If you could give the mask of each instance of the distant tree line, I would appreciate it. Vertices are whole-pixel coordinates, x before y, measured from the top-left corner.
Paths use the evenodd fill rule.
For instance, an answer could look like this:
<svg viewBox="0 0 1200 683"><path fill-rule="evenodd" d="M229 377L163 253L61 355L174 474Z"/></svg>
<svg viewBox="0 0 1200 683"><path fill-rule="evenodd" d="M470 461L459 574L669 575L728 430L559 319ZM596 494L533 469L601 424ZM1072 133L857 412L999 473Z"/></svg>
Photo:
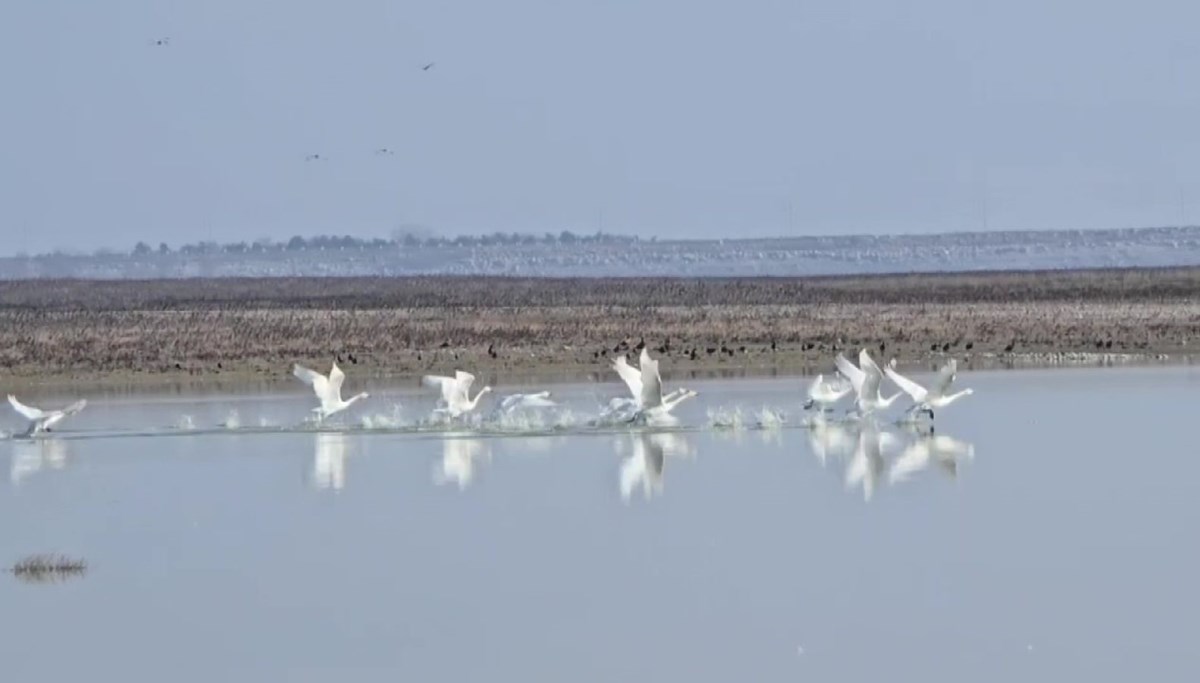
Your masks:
<svg viewBox="0 0 1200 683"><path fill-rule="evenodd" d="M359 251L397 249L410 250L455 247L480 247L526 245L628 244L639 241L638 237L604 233L580 234L567 230L556 233L546 233L540 236L532 234L496 232L488 234L447 237L424 234L420 231L398 230L390 239L376 238L357 238L352 236L322 235L310 237L294 236L284 241L264 239L226 243L207 241L189 243L173 248L163 241L156 246L140 240L128 254L137 257L165 256L173 254L192 255L215 254L252 254L311 251ZM93 256L106 257L122 256L120 252L105 248L94 251ZM42 257L73 255L61 250Z"/></svg>

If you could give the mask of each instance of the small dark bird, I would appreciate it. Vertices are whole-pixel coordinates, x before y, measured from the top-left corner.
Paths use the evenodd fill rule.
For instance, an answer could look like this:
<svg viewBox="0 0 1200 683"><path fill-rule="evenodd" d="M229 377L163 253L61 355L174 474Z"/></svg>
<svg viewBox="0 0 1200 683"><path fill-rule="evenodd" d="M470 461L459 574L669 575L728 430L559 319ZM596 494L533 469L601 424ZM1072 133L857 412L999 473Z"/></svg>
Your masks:
<svg viewBox="0 0 1200 683"><path fill-rule="evenodd" d="M770 346L771 352L775 352L777 348L776 340L772 339Z"/></svg>
<svg viewBox="0 0 1200 683"><path fill-rule="evenodd" d="M418 352L417 356L417 360L420 361L422 360L422 354Z"/></svg>
<svg viewBox="0 0 1200 683"><path fill-rule="evenodd" d="M162 47L168 46L170 43L170 39L168 36L163 38L155 39L152 44L155 46Z"/></svg>
<svg viewBox="0 0 1200 683"><path fill-rule="evenodd" d="M1101 340L1097 340L1094 345L1096 349L1100 349L1103 348L1103 341Z"/></svg>
<svg viewBox="0 0 1200 683"><path fill-rule="evenodd" d="M335 355L337 363L343 363L343 359L342 355L339 353Z"/></svg>
<svg viewBox="0 0 1200 683"><path fill-rule="evenodd" d="M305 157L305 162L310 162L319 161L323 159L319 153L313 153L315 154L310 154Z"/></svg>
<svg viewBox="0 0 1200 683"><path fill-rule="evenodd" d="M640 352L645 346L644 338L641 338L638 343L634 348L635 351Z"/></svg>
<svg viewBox="0 0 1200 683"><path fill-rule="evenodd" d="M881 341L879 345L879 351L881 354L885 353L886 349L886 342Z"/></svg>
<svg viewBox="0 0 1200 683"><path fill-rule="evenodd" d="M950 343L945 343L942 347L942 351L947 353L950 349Z"/></svg>
<svg viewBox="0 0 1200 683"><path fill-rule="evenodd" d="M606 349L602 349L599 353L601 357L606 357L608 352L608 350Z"/></svg>
<svg viewBox="0 0 1200 683"><path fill-rule="evenodd" d="M738 351L743 354L746 353L746 347L743 345L738 348Z"/></svg>
<svg viewBox="0 0 1200 683"><path fill-rule="evenodd" d="M495 359L499 356L498 355L495 351L493 345L489 344L488 351L489 356L494 359Z"/></svg>
<svg viewBox="0 0 1200 683"><path fill-rule="evenodd" d="M435 64L435 62L429 62L421 67L422 72L423 71L427 71L431 69Z"/></svg>
<svg viewBox="0 0 1200 683"><path fill-rule="evenodd" d="M938 345L935 343L930 345L930 351L932 351L936 352L938 349Z"/></svg>
<svg viewBox="0 0 1200 683"><path fill-rule="evenodd" d="M618 344L613 347L612 352L615 353L619 353L621 349L621 344Z"/></svg>
<svg viewBox="0 0 1200 683"><path fill-rule="evenodd" d="M217 365L218 370L223 369L223 366L221 362L218 362Z"/></svg>
<svg viewBox="0 0 1200 683"><path fill-rule="evenodd" d="M440 348L449 348L450 346L449 342L448 341L444 341L440 346Z"/></svg>
<svg viewBox="0 0 1200 683"><path fill-rule="evenodd" d="M1012 352L1015 346L1015 341L1011 341L1005 348L1005 352Z"/></svg>
<svg viewBox="0 0 1200 683"><path fill-rule="evenodd" d="M707 347L705 352L709 355L711 355L717 351L718 350L714 347Z"/></svg>
<svg viewBox="0 0 1200 683"><path fill-rule="evenodd" d="M698 358L697 357L696 349L693 347L690 352L690 360L694 361Z"/></svg>
<svg viewBox="0 0 1200 683"><path fill-rule="evenodd" d="M353 364L357 364L357 360L355 356L352 354L347 353L347 359Z"/></svg>
<svg viewBox="0 0 1200 683"><path fill-rule="evenodd" d="M177 370L182 369L182 367L181 363L177 363L179 362L175 363L175 367Z"/></svg>
<svg viewBox="0 0 1200 683"><path fill-rule="evenodd" d="M394 151L386 147L382 147L376 150L376 155L394 155Z"/></svg>
<svg viewBox="0 0 1200 683"><path fill-rule="evenodd" d="M1111 349L1112 347L1112 340L1107 340L1105 344L1105 348L1107 349Z"/></svg>
<svg viewBox="0 0 1200 683"><path fill-rule="evenodd" d="M973 342L967 342L966 346L965 344L965 349L969 351L974 348L973 347Z"/></svg>

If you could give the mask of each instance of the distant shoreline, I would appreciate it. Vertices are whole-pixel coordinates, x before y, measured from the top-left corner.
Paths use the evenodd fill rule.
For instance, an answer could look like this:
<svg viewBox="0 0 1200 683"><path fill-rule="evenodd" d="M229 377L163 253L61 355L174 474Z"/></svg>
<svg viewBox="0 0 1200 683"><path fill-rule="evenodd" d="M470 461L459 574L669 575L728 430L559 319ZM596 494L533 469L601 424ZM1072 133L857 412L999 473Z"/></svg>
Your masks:
<svg viewBox="0 0 1200 683"><path fill-rule="evenodd" d="M970 368L1191 362L1200 352L1200 267L1151 269L714 279L635 278L577 279L452 277L288 278L120 281L22 280L0 282L0 376L17 383L69 380L127 383L286 378L293 361L324 366L339 355L347 372L370 377L410 377L462 367L480 376L583 375L606 370L613 355L645 341L666 372L695 373L799 374L831 371L834 352L868 347L876 357L926 367L953 356Z"/></svg>

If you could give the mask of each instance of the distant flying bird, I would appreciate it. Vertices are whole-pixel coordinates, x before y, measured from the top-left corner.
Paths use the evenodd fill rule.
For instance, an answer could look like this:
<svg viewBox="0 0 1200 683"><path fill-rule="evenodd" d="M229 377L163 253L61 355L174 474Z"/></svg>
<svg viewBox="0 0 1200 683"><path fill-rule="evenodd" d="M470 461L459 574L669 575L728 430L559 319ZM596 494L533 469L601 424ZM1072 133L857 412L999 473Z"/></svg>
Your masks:
<svg viewBox="0 0 1200 683"><path fill-rule="evenodd" d="M396 153L391 149L386 147L382 147L377 149L375 153L378 155L393 155Z"/></svg>
<svg viewBox="0 0 1200 683"><path fill-rule="evenodd" d="M435 64L435 62L429 62L421 67L422 72L423 71L427 71L431 69Z"/></svg>
<svg viewBox="0 0 1200 683"><path fill-rule="evenodd" d="M170 37L165 37L163 38L156 39L151 43L155 46L168 46L170 43Z"/></svg>
<svg viewBox="0 0 1200 683"><path fill-rule="evenodd" d="M334 361L328 376L297 364L293 366L293 375L311 387L320 403L319 407L312 409L318 420L322 420L336 413L343 411L359 400L369 398L368 394L364 392L351 397L347 400L343 400L341 396L341 389L345 379L344 373Z"/></svg>
<svg viewBox="0 0 1200 683"><path fill-rule="evenodd" d="M305 161L309 162L314 161L318 161L322 160L321 154L310 154L305 157Z"/></svg>

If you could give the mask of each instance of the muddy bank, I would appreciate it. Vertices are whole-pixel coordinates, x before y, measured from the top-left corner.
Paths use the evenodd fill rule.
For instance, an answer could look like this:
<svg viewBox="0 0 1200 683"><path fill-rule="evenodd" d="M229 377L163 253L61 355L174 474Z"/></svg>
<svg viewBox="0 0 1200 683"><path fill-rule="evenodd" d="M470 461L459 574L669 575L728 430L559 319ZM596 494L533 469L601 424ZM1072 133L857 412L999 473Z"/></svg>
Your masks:
<svg viewBox="0 0 1200 683"><path fill-rule="evenodd" d="M862 347L909 364L931 364L951 355L972 366L1189 362L1200 344L1200 268L1183 269L726 280L551 280L488 278L169 280L141 282L26 281L0 283L0 371L12 381L76 378L137 381L141 378L284 378L293 362L324 364L338 356L347 370L365 376L404 376L463 367L484 375L584 375L607 366L608 359L643 342L674 372L802 372L828 369L835 351Z"/></svg>

